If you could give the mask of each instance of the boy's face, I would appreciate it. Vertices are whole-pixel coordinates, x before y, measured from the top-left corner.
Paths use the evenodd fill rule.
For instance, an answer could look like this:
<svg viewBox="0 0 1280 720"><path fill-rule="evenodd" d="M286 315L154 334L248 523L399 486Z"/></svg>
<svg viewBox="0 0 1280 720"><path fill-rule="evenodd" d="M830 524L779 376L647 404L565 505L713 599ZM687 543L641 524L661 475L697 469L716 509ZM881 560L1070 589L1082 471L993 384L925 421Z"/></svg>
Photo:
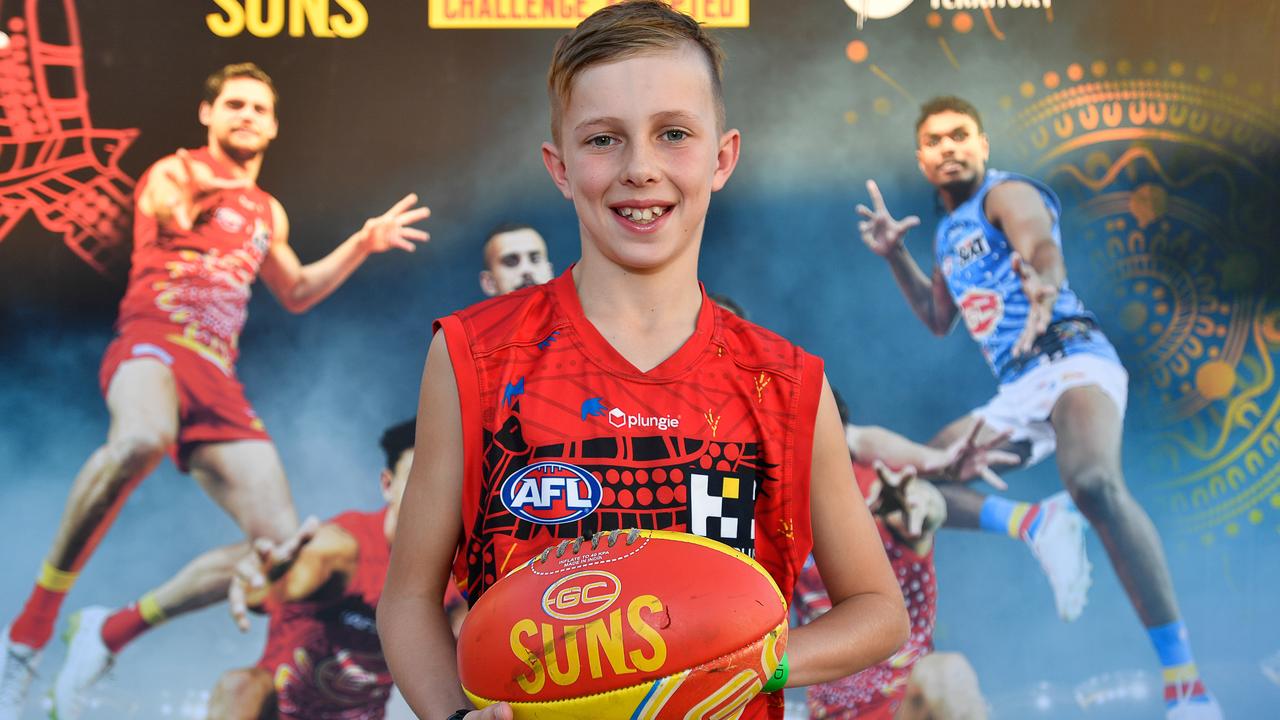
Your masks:
<svg viewBox="0 0 1280 720"><path fill-rule="evenodd" d="M639 271L659 269L697 247L712 192L722 187L736 166L740 137L736 130L719 133L710 69L698 46L688 42L674 49L657 49L625 59L589 67L575 78L561 120L559 145L543 144L544 161L558 188L574 203L584 238L584 254L595 252L621 267Z"/></svg>

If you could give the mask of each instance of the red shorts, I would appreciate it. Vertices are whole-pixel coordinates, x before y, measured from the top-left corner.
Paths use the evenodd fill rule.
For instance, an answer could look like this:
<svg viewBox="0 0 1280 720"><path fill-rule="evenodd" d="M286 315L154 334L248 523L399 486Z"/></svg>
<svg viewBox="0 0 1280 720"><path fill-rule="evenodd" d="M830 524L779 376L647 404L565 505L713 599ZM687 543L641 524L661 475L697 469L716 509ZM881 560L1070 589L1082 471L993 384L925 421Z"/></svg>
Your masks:
<svg viewBox="0 0 1280 720"><path fill-rule="evenodd" d="M174 462L182 472L189 472L187 461L192 450L200 443L242 440L271 440L264 425L245 397L241 383L232 375L225 374L220 368L189 349L171 342L159 331L126 331L109 345L102 360L99 377L100 387L105 398L112 378L121 364L131 359L152 358L164 363L173 374L179 402L179 429L176 447L171 450Z"/></svg>

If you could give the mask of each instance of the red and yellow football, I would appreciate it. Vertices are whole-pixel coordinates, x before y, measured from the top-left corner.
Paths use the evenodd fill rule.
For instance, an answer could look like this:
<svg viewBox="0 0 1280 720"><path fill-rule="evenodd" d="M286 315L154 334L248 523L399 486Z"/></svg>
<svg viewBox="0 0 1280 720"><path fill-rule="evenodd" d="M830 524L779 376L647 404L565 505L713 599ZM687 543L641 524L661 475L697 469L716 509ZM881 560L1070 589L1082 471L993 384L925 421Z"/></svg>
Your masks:
<svg viewBox="0 0 1280 720"><path fill-rule="evenodd" d="M461 685L477 708L503 701L511 703L517 720L735 718L775 671L785 648L788 628L786 602L768 573L751 558L721 543L684 533L631 529L601 534L551 547L494 584L473 606L461 630L457 651Z"/></svg>

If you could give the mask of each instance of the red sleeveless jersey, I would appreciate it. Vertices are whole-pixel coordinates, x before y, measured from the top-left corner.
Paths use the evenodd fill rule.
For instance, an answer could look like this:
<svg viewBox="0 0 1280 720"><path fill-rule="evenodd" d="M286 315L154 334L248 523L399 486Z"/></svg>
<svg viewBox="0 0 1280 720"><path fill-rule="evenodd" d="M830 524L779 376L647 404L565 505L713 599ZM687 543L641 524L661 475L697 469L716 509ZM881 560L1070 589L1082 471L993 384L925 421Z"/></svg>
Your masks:
<svg viewBox="0 0 1280 720"><path fill-rule="evenodd" d="M270 247L273 228L271 196L255 186L247 189L220 191L213 196L213 203L200 214L190 232L158 224L154 218L136 209L131 273L128 288L120 306L116 329L122 335L133 329L163 332L166 339L192 349L230 376L238 353L238 338L246 319L251 286ZM193 161L207 164L218 178L232 178L229 168L214 157L206 147L189 151ZM140 198L150 179L150 169L139 182L136 195Z"/></svg>
<svg viewBox="0 0 1280 720"><path fill-rule="evenodd" d="M693 337L659 366L643 374L611 347L584 315L569 271L552 282L485 301L441 320L459 390L465 464L462 505L463 538L454 567L454 579L473 602L500 577L555 542L618 528L671 529L718 540L756 558L788 597L812 544L809 509L809 484L814 422L822 384L822 361L779 337L720 308L704 295ZM743 718L765 718L765 699L753 701ZM769 716L782 717L781 693L769 703Z"/></svg>
<svg viewBox="0 0 1280 720"><path fill-rule="evenodd" d="M381 720L393 684L377 635L375 611L386 576L390 551L383 527L387 509L372 513L346 512L328 521L350 533L358 541L359 553L355 574L348 578L342 597L331 601L286 603L272 610L266 650L258 666L272 673L281 720Z"/></svg>

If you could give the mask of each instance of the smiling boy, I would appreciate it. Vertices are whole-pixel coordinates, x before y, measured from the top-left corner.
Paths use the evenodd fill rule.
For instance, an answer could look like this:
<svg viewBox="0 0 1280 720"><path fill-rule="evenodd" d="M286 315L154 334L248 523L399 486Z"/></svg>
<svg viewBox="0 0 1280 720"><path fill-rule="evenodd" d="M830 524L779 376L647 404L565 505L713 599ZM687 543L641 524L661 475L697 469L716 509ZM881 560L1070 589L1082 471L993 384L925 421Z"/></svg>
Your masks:
<svg viewBox="0 0 1280 720"><path fill-rule="evenodd" d="M698 254L710 196L727 182L739 158L740 133L726 128L720 86L721 51L695 22L656 0L635 0L607 6L558 42L549 74L553 141L542 146L545 167L580 219L581 260L552 282L486 301L438 321L422 379L417 444L430 449L411 469L401 526L378 616L386 656L404 695L417 714L430 720L510 718L512 709L503 703L473 712L458 684L453 639L438 602L451 571L473 602L503 574L559 540L625 527L683 530L717 540L755 556L788 595L811 545L835 607L808 627L793 630L788 647L791 686L844 676L887 657L906 638L906 612L875 527L852 478L843 432L819 359L710 303L697 277ZM510 486L549 463L574 469L584 509L519 501ZM783 717L780 691L751 700L741 718Z"/></svg>

